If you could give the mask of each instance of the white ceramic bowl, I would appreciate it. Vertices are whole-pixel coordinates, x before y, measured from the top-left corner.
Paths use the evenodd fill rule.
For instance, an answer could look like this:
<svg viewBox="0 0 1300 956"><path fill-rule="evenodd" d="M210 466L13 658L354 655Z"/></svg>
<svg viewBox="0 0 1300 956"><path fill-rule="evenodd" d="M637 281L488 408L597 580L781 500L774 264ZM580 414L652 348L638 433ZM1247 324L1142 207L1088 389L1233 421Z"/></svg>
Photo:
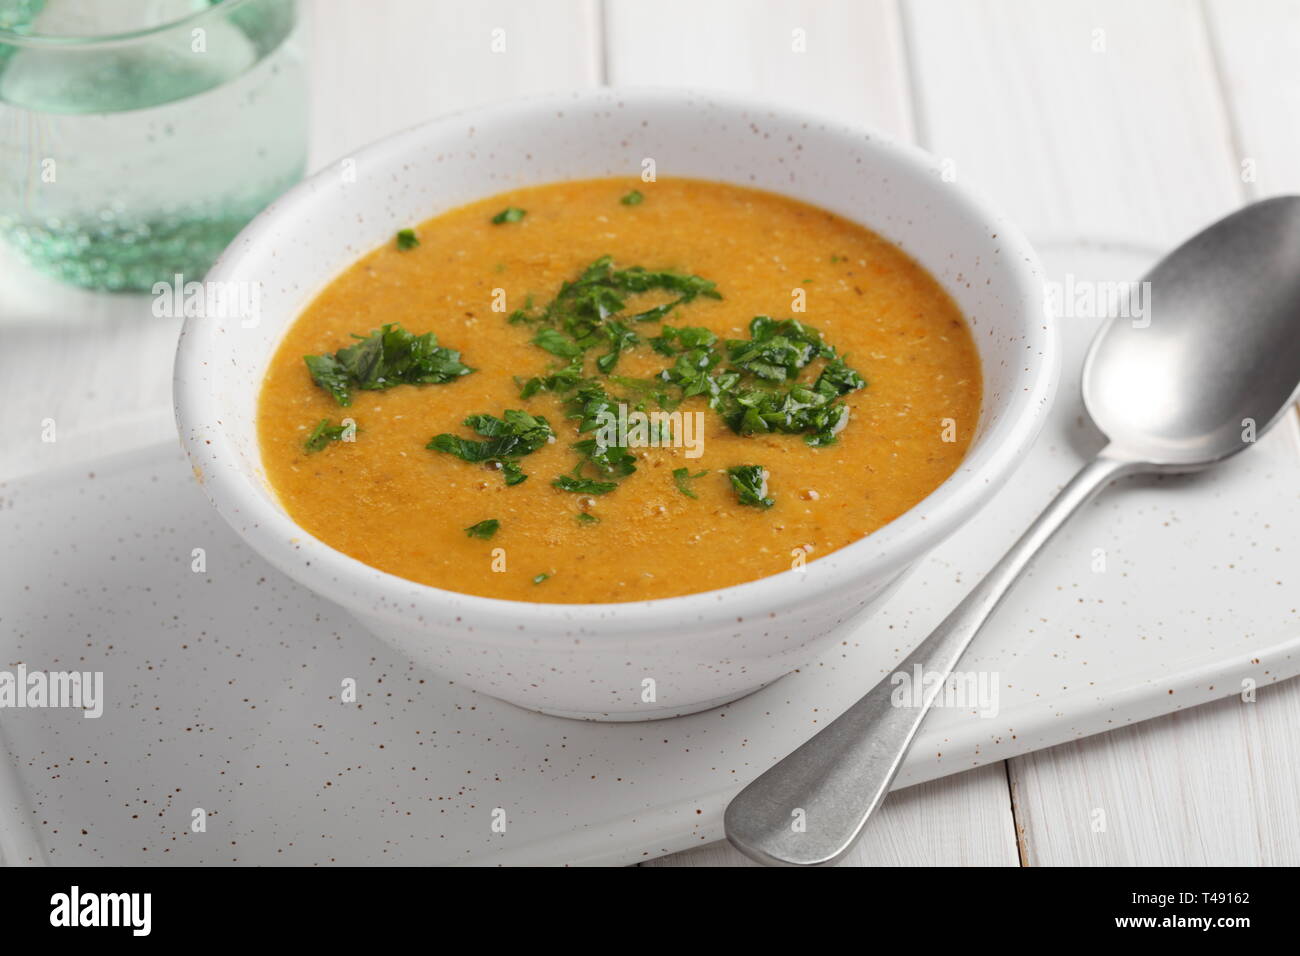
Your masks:
<svg viewBox="0 0 1300 956"><path fill-rule="evenodd" d="M1007 480L1038 432L1054 390L1059 360L1035 255L1019 232L956 183L945 181L934 158L863 129L720 95L679 90L604 89L514 102L446 117L390 137L328 167L275 202L241 233L209 273L208 282L256 284L260 292L258 318L187 318L175 365L175 397L178 428L203 486L220 513L253 548L301 584L348 609L365 628L450 680L523 706L567 716L620 720L657 718L689 713L741 697L806 663L865 619L912 563L961 525ZM255 429L256 400L266 367L284 331L314 296L345 267L413 222L509 188L560 180L639 173L643 158L654 158L659 175L707 178L773 190L829 209L889 237L928 269L954 297L973 328L983 367L985 393L978 433L960 469L920 504L876 533L795 571L712 592L638 603L571 605L513 602L449 592L388 575L334 550L298 527L285 513L264 476ZM646 678L654 681L654 701L643 700Z"/></svg>

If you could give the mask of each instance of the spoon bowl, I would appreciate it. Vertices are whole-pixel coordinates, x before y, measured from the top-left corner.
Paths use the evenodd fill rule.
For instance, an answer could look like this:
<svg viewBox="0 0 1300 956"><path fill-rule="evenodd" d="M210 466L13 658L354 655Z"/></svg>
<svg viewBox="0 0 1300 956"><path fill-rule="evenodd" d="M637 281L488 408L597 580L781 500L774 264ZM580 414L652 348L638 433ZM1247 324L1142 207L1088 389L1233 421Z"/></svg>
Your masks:
<svg viewBox="0 0 1300 956"><path fill-rule="evenodd" d="M1083 366L1082 397L1091 418L1110 441L1109 454L1167 472L1198 470L1249 447L1295 399L1300 373L1300 197L1286 196L1251 204L1203 230L1161 261L1144 277L1145 318L1113 317L1096 336Z"/></svg>

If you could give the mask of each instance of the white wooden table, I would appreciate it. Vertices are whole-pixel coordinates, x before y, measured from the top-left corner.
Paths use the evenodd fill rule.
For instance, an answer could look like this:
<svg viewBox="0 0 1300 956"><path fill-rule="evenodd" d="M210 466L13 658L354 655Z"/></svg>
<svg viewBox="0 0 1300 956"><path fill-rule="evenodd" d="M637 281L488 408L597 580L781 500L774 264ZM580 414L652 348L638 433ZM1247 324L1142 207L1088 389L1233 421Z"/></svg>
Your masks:
<svg viewBox="0 0 1300 956"><path fill-rule="evenodd" d="M868 124L933 150L1016 219L1036 243L1088 240L1150 248L1168 247L1247 199L1300 189L1300 0L604 0L309 0L314 124L311 166L318 167L382 135L447 111L520 94L600 84L689 85L747 91ZM895 793L847 864L1300 864L1300 681L1265 688L1253 705L1235 698ZM167 437L175 322L151 317L146 298L91 296L35 279L0 257L0 422L0 478ZM647 864L702 866L745 862L725 845L712 845ZM40 440L46 418L57 422L57 442ZM1108 826L1093 830L1100 809Z"/></svg>

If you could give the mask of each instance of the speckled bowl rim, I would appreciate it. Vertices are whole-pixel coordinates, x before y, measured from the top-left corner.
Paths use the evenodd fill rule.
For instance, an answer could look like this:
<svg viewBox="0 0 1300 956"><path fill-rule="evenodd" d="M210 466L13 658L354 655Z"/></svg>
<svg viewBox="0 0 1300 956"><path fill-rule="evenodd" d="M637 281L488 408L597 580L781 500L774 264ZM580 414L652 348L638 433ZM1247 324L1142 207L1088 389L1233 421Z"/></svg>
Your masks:
<svg viewBox="0 0 1300 956"><path fill-rule="evenodd" d="M208 496L222 517L261 555L303 585L345 608L410 627L453 624L506 644L534 640L540 631L674 641L690 636L681 627L774 615L820 597L850 605L843 595L857 583L884 580L904 569L974 515L1009 478L1038 434L1055 393L1060 365L1058 333L1046 316L1042 271L1037 255L1018 228L961 184L945 182L935 190L936 202L957 204L984 223L1012 277L1019 307L1007 307L1018 315L1027 354L1040 357L1018 368L1006 393L1005 415L977 438L955 473L910 510L863 539L810 563L804 573L789 571L716 590L645 601L587 604L524 602L469 595L422 584L376 569L329 546L300 527L256 487L257 476L246 474L222 423L222 409L201 375L188 372L227 353L213 322L186 318L178 345L174 384L175 409L181 438ZM826 134L844 137L846 149L862 142L942 181L938 158L874 131L802 110L772 105L732 94L682 88L607 87L523 98L449 114L392 135L348 155L356 160L417 149L423 141L474 120L476 125L577 108L697 108L701 104L736 112L737 118L759 117L796 124L815 124ZM208 281L230 281L269 233L268 224L302 217L323 193L340 187L336 170L329 164L272 203L239 234L207 274Z"/></svg>

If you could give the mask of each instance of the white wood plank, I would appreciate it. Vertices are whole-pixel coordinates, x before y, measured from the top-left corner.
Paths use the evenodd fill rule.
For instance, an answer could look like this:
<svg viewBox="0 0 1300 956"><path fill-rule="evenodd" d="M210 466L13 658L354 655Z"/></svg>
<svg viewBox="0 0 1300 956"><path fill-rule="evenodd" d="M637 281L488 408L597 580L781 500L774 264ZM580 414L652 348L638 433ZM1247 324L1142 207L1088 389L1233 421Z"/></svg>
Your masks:
<svg viewBox="0 0 1300 956"><path fill-rule="evenodd" d="M749 93L763 102L795 105L874 127L901 138L911 139L911 118L895 0L858 0L828 3L815 0L660 0L607 0L606 17L608 80L615 85L691 86Z"/></svg>
<svg viewBox="0 0 1300 956"><path fill-rule="evenodd" d="M310 20L313 122L312 169L383 136L444 113L514 96L597 85L601 80L599 0L549 0L539 3L508 0L369 0L363 4L342 0L314 0Z"/></svg>
<svg viewBox="0 0 1300 956"><path fill-rule="evenodd" d="M1012 766L1017 818L1023 828L1029 865L1300 865L1300 817L1295 809L1300 788L1300 751L1293 729L1300 724L1300 681L1262 688L1255 704L1232 698L1013 760Z"/></svg>
<svg viewBox="0 0 1300 956"><path fill-rule="evenodd" d="M1208 0L1207 7L1211 36L1233 128L1238 167L1236 171L1248 196L1257 198L1284 193L1300 193L1300 15L1300 5L1291 0ZM1294 808L1300 789L1300 750L1295 731L1300 703L1300 680L1269 689L1260 704L1248 714L1250 720L1234 724L1227 712L1220 719L1226 731L1211 743L1222 749L1225 743L1246 747L1250 756L1264 755L1263 796L1251 792L1254 819L1229 818L1236 829L1249 829L1261 835L1260 845L1238 851L1269 862L1295 865L1300 856L1300 835ZM1206 754L1207 763L1216 764L1221 759L1216 751ZM1240 730L1236 741L1230 731L1235 725ZM1229 746L1228 758L1238 748Z"/></svg>
<svg viewBox="0 0 1300 956"><path fill-rule="evenodd" d="M1253 197L1300 192L1300 4L1292 0L1208 0L1207 7L1214 47L1233 122L1235 157L1245 189Z"/></svg>
<svg viewBox="0 0 1300 956"><path fill-rule="evenodd" d="M891 793L860 841L839 866L1018 866L1018 859L1004 766L999 763ZM646 866L758 866L723 841L642 864Z"/></svg>
<svg viewBox="0 0 1300 956"><path fill-rule="evenodd" d="M917 0L903 7L922 145L954 162L956 176L986 193L1035 240L1079 237L1171 245L1239 204L1239 191L1226 170L1234 161L1199 6L1186 0L1108 0L1044 3L1033 0L982 0L959 3Z"/></svg>

